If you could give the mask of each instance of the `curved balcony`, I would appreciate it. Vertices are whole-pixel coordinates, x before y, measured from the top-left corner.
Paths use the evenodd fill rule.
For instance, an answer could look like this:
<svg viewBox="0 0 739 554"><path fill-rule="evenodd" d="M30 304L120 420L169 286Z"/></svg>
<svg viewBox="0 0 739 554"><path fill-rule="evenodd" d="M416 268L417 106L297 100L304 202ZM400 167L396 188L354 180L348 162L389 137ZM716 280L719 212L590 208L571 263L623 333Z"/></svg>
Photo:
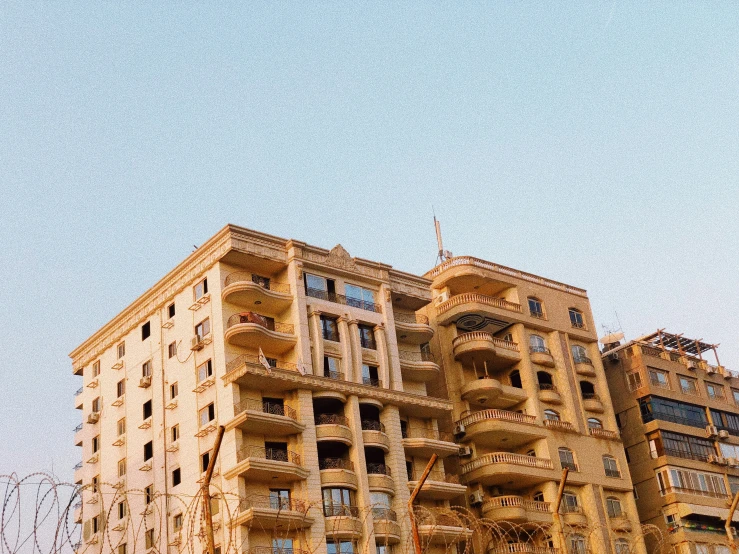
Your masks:
<svg viewBox="0 0 739 554"><path fill-rule="evenodd" d="M540 502L514 495L508 495L491 498L482 505L482 514L485 518L497 521L502 520L521 524L528 523L539 525L544 524L551 524L553 519L549 502Z"/></svg>
<svg viewBox="0 0 739 554"><path fill-rule="evenodd" d="M348 445L352 445L353 439L352 433L347 418L341 415L335 414L320 414L315 418L316 428L316 436L317 442L333 441Z"/></svg>
<svg viewBox="0 0 739 554"><path fill-rule="evenodd" d="M560 514L563 523L571 527L588 527L588 519L583 510L582 506L573 506L562 510Z"/></svg>
<svg viewBox="0 0 739 554"><path fill-rule="evenodd" d="M550 547L540 546L529 543L509 543L507 544L495 546L487 550L487 554L559 554L559 549Z"/></svg>
<svg viewBox="0 0 739 554"><path fill-rule="evenodd" d="M428 343L432 338L434 333L433 329L429 324L429 318L420 314L410 314L395 312L394 318L396 333L399 341L414 344L421 344Z"/></svg>
<svg viewBox="0 0 739 554"><path fill-rule="evenodd" d="M289 307L293 300L289 284L278 283L267 279L256 280L251 272L233 272L226 277L221 297L223 301L247 308L258 306L262 310L272 313L278 313Z"/></svg>
<svg viewBox="0 0 739 554"><path fill-rule="evenodd" d="M434 379L438 376L440 369L431 352L423 351L413 352L403 351L399 351L399 358L402 375L405 380L417 382L426 382Z"/></svg>
<svg viewBox="0 0 739 554"><path fill-rule="evenodd" d="M418 531L422 544L435 545L450 545L471 538L473 533L472 529L468 528L461 517L456 517L451 514L435 514L423 509L416 509L414 514L417 524Z"/></svg>
<svg viewBox="0 0 739 554"><path fill-rule="evenodd" d="M562 404L562 399L560 394L554 385L550 384L540 383L538 386L538 394L539 400L546 403L555 404Z"/></svg>
<svg viewBox="0 0 739 554"><path fill-rule="evenodd" d="M372 510L374 525L374 531L376 538L376 542L380 544L395 544L400 542L400 526L397 522L397 516L396 512L388 508L373 508Z"/></svg>
<svg viewBox="0 0 739 554"><path fill-rule="evenodd" d="M283 436L301 433L306 427L297 421L297 413L291 407L282 404L258 400L245 400L233 406L235 417L225 425L227 431L238 427L248 433L264 434L265 429L269 429L269 434L277 436Z"/></svg>
<svg viewBox="0 0 739 554"><path fill-rule="evenodd" d="M483 455L461 466L460 472L466 482L478 481L484 485L498 485L505 484L511 481L515 481L517 486L524 487L550 481L555 481L559 479L559 472L554 470L552 460L507 452L497 452Z"/></svg>
<svg viewBox="0 0 739 554"><path fill-rule="evenodd" d="M290 324L275 322L271 319L252 312L245 312L238 314L234 314L228 320L224 339L231 345L254 348L262 348L266 351L282 354L293 348L297 340L294 334L294 326Z"/></svg>
<svg viewBox="0 0 739 554"><path fill-rule="evenodd" d="M380 463L367 463L366 468L369 487L370 491L377 491L393 493L395 487L390 468L384 464Z"/></svg>
<svg viewBox="0 0 739 554"><path fill-rule="evenodd" d="M435 452L441 459L458 453L459 447L454 441L452 434L439 431L435 429L409 427L402 430L402 442L405 450L416 456L429 457Z"/></svg>
<svg viewBox="0 0 739 554"><path fill-rule="evenodd" d="M545 438L547 434L543 427L537 424L536 416L526 415L521 413L495 409L467 412L456 424L457 431L463 431L466 438L474 440L477 444L492 447L500 447L509 448L519 446L540 438Z"/></svg>
<svg viewBox="0 0 739 554"><path fill-rule="evenodd" d="M530 346L529 351L530 359L532 363L548 367L555 367L555 362L553 357L551 353L548 348L540 346Z"/></svg>
<svg viewBox="0 0 739 554"><path fill-rule="evenodd" d="M619 432L612 431L601 428L590 427L589 432L590 436L610 440L620 440L621 438Z"/></svg>
<svg viewBox="0 0 739 554"><path fill-rule="evenodd" d="M629 519L624 515L620 515L622 516L609 517L610 526L613 531L620 532L632 532L632 525Z"/></svg>
<svg viewBox="0 0 739 554"><path fill-rule="evenodd" d="M482 407L499 408L509 408L528 399L528 394L526 390L502 384L499 380L488 378L483 378L475 381L471 381L464 385L461 391L462 400L469 402L471 404Z"/></svg>
<svg viewBox="0 0 739 554"><path fill-rule="evenodd" d="M441 325L448 325L455 322L463 316L473 316L475 322L483 323L487 318L508 323L523 320L521 305L498 297L488 296L476 293L464 293L453 296L448 300L436 306L437 322Z"/></svg>
<svg viewBox="0 0 739 554"><path fill-rule="evenodd" d="M346 487L348 488L357 489L358 485L358 479L354 469L354 465L352 461L339 458L320 458L319 463L320 478L322 486Z"/></svg>
<svg viewBox="0 0 739 554"><path fill-rule="evenodd" d="M556 419L545 419L543 423L546 428L555 431L577 433L577 430L572 423Z"/></svg>
<svg viewBox="0 0 739 554"><path fill-rule="evenodd" d="M496 370L512 366L521 361L521 356L518 344L514 342L504 340L482 331L473 331L458 335L452 342L453 352L455 359L470 366L473 362L480 368L486 365L491 370Z"/></svg>
<svg viewBox="0 0 739 554"><path fill-rule="evenodd" d="M596 376L595 368L591 359L583 356L578 356L574 358L574 366L576 373L580 374L580 375L592 377Z"/></svg>
<svg viewBox="0 0 739 554"><path fill-rule="evenodd" d="M313 524L313 518L307 515L309 506L306 502L292 499L276 498L265 496L251 496L240 500L238 513L234 519L233 525L245 525L250 527L254 525L261 529L280 530L308 528Z"/></svg>
<svg viewBox="0 0 739 554"><path fill-rule="evenodd" d="M256 446L245 446L237 452L237 465L224 474L225 478L229 479L239 476L249 480L270 483L290 483L306 479L310 472L302 466L300 455L289 450L267 448Z"/></svg>
<svg viewBox="0 0 739 554"><path fill-rule="evenodd" d="M431 471L418 494L419 498L423 499L438 500L450 500L466 493L466 486L461 484L458 476L450 474L445 474L440 471ZM408 487L410 491L413 491L417 485L422 472L413 472L408 478Z"/></svg>
<svg viewBox="0 0 739 554"><path fill-rule="evenodd" d="M602 402L600 398L597 394L589 393L582 394L583 402L583 406L585 410L592 412L599 413L603 413L605 410Z"/></svg>
<svg viewBox="0 0 739 554"><path fill-rule="evenodd" d="M351 540L361 538L362 532L362 524L360 520L360 511L358 507L354 506L335 505L331 506L324 505L325 531L327 537L334 540L345 539Z"/></svg>
<svg viewBox="0 0 739 554"><path fill-rule="evenodd" d="M381 422L372 420L362 420L361 423L364 446L376 447L387 453L390 449L390 441L388 436L385 431L385 427Z"/></svg>

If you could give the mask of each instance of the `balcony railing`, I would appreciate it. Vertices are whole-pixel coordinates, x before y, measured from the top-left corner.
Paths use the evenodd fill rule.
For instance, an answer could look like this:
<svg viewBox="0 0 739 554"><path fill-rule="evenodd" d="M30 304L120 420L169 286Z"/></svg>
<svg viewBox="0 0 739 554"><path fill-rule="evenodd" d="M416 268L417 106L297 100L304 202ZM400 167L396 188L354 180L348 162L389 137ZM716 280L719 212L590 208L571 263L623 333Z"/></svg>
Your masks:
<svg viewBox="0 0 739 554"><path fill-rule="evenodd" d="M414 509L414 517L419 525L447 526L448 527L465 527L461 517L456 517L451 514L435 514L423 509Z"/></svg>
<svg viewBox="0 0 739 554"><path fill-rule="evenodd" d="M252 554L309 554L309 552L305 550L296 549L290 548L281 548L273 546L259 546L257 547L252 547L249 552Z"/></svg>
<svg viewBox="0 0 739 554"><path fill-rule="evenodd" d="M453 437L452 433L440 431L435 429L431 429L416 427L407 427L402 430L402 438L418 438L436 440L448 442L453 442Z"/></svg>
<svg viewBox="0 0 739 554"><path fill-rule="evenodd" d="M600 398L598 394L594 393L588 393L582 392L581 395L584 401L585 400L591 400L600 401Z"/></svg>
<svg viewBox="0 0 739 554"><path fill-rule="evenodd" d="M345 416L338 414L318 414L315 419L315 425L336 425L349 426L348 420Z"/></svg>
<svg viewBox="0 0 739 554"><path fill-rule="evenodd" d="M554 384L548 383L540 383L539 382L538 387L540 391L549 391L558 392L556 387Z"/></svg>
<svg viewBox="0 0 739 554"><path fill-rule="evenodd" d="M675 493L680 494L689 494L715 498L724 498L729 499L731 496L724 492L705 491L696 489L683 488L677 487L666 487L661 493L663 496L667 494Z"/></svg>
<svg viewBox="0 0 739 554"><path fill-rule="evenodd" d="M365 419L361 421L361 426L362 430L373 431L377 431L385 433L385 428L384 424L378 421L374 420L369 420Z"/></svg>
<svg viewBox="0 0 739 554"><path fill-rule="evenodd" d="M543 423L545 427L552 429L570 432L575 432L576 430L572 423L566 421L551 419L545 419Z"/></svg>
<svg viewBox="0 0 739 554"><path fill-rule="evenodd" d="M319 470L325 470L340 469L354 471L354 465L352 461L341 458L320 458L319 461Z"/></svg>
<svg viewBox="0 0 739 554"><path fill-rule="evenodd" d="M270 290L275 292L289 294L290 292L290 285L276 282L268 278L263 277L247 272L232 272L226 278L224 284L224 288L236 282L253 282L266 290Z"/></svg>
<svg viewBox="0 0 739 554"><path fill-rule="evenodd" d="M713 455L713 452L707 453L708 454L697 453L681 450L676 449L664 448L663 451L665 455L683 458L684 459L690 459L694 460L707 462L709 455Z"/></svg>
<svg viewBox="0 0 739 554"><path fill-rule="evenodd" d="M263 459L280 462L290 462L300 466L301 458L299 454L290 450L277 448L268 448L256 446L245 446L237 452L237 461L241 462L249 458Z"/></svg>
<svg viewBox="0 0 739 554"><path fill-rule="evenodd" d="M240 499L239 506L239 511L245 511L252 508L291 511L306 513L308 509L308 504L304 501L287 498L255 495Z"/></svg>
<svg viewBox="0 0 739 554"><path fill-rule="evenodd" d="M540 469L553 469L553 464L551 460L520 454L505 452L494 453L486 454L461 466L461 473L468 473L481 467L487 466L491 464L510 464Z"/></svg>
<svg viewBox="0 0 739 554"><path fill-rule="evenodd" d="M619 433L614 431L607 430L602 428L591 427L589 430L589 434L594 437L597 437L609 439L619 439L620 437Z"/></svg>
<svg viewBox="0 0 739 554"><path fill-rule="evenodd" d="M473 331L471 332L463 333L453 339L452 344L453 348L471 341L486 340L491 341L495 347L502 348L513 351L518 352L520 351L518 344L512 341L507 341L503 339L496 337L489 333L482 331Z"/></svg>
<svg viewBox="0 0 739 554"><path fill-rule="evenodd" d="M230 328L235 325L248 323L258 325L268 330L285 334L294 334L294 325L274 321L274 320L253 312L243 312L241 313L232 315L227 322L227 328Z"/></svg>
<svg viewBox="0 0 739 554"><path fill-rule="evenodd" d="M521 305L516 303L510 302L502 298L488 296L476 293L464 293L455 296L437 306L436 310L439 315L458 305L469 303L474 303L481 304L514 312L521 313L522 309Z"/></svg>
<svg viewBox="0 0 739 554"><path fill-rule="evenodd" d="M522 414L517 412L495 409L489 409L470 413L464 413L459 422L464 425L468 425L482 421L489 420L500 420L528 424L536 424L536 417L531 415Z"/></svg>
<svg viewBox="0 0 739 554"><path fill-rule="evenodd" d="M579 470L577 464L574 462L560 460L560 464L563 469L566 468L570 470L571 471L578 472Z"/></svg>
<svg viewBox="0 0 739 554"><path fill-rule="evenodd" d="M412 324L420 324L427 325L429 324L429 320L427 316L419 314L408 314L397 312L394 315L395 322L405 323Z"/></svg>
<svg viewBox="0 0 739 554"><path fill-rule="evenodd" d="M306 288L306 295L310 297L316 298L339 304L346 305L377 313L381 312L380 306L377 304L359 299L348 297L340 294L328 292L320 289Z"/></svg>
<svg viewBox="0 0 739 554"><path fill-rule="evenodd" d="M261 412L267 414L285 416L297 421L297 412L292 408L283 404L274 402L254 400L245 400L234 405L234 415L237 416L243 412L248 410Z"/></svg>
<svg viewBox="0 0 739 554"><path fill-rule="evenodd" d="M547 348L542 346L538 346L530 345L529 350L530 353L542 353L551 355L550 350Z"/></svg>
<svg viewBox="0 0 739 554"><path fill-rule="evenodd" d="M434 470L428 473L428 481L443 482L453 484L460 484L459 476L452 474L448 474L438 470ZM413 470L408 472L408 481L415 481L421 478L423 472Z"/></svg>
<svg viewBox="0 0 739 554"><path fill-rule="evenodd" d="M326 370L324 368L323 376L330 379L339 380L345 380L344 377L344 373L340 371Z"/></svg>
<svg viewBox="0 0 739 554"><path fill-rule="evenodd" d="M583 510L582 506L578 505L567 504L566 502L562 502L560 509L560 513L567 514L582 514Z"/></svg>
<svg viewBox="0 0 739 554"><path fill-rule="evenodd" d="M376 387L381 387L382 383L380 379L369 377L363 377L363 384Z"/></svg>
<svg viewBox="0 0 739 554"><path fill-rule="evenodd" d="M243 365L250 365L263 367L259 360L258 356L249 354L242 354L227 364L227 372L232 371ZM297 364L282 361L274 359L267 358L269 365L274 368L283 369L294 371L298 370Z"/></svg>
<svg viewBox="0 0 739 554"><path fill-rule="evenodd" d="M383 463L366 463L367 474L381 475L385 475L390 476L391 474L391 469Z"/></svg>
<svg viewBox="0 0 739 554"><path fill-rule="evenodd" d="M546 502L536 501L524 498L520 496L510 495L512 496L501 496L492 498L486 501L483 506L483 511L493 508L522 507L527 511L545 513L551 513L550 503Z"/></svg>
<svg viewBox="0 0 739 554"><path fill-rule="evenodd" d="M323 509L325 517L351 517L355 518L359 517L359 507L355 506L345 505L334 505L324 504Z"/></svg>
<svg viewBox="0 0 739 554"><path fill-rule="evenodd" d="M704 428L708 425L708 421L698 421L655 410L649 413L642 413L642 419L645 424L656 419L700 428Z"/></svg>
<svg viewBox="0 0 739 554"><path fill-rule="evenodd" d="M398 351L400 360L408 361L413 362L435 362L435 358L433 354L429 351L402 351Z"/></svg>
<svg viewBox="0 0 739 554"><path fill-rule="evenodd" d="M573 361L577 364L582 364L593 365L592 360L586 356L580 356L575 356Z"/></svg>
<svg viewBox="0 0 739 554"><path fill-rule="evenodd" d="M487 554L559 554L559 549L555 548L539 546L527 543L512 543L509 544L497 546L487 550Z"/></svg>
<svg viewBox="0 0 739 554"><path fill-rule="evenodd" d="M621 476L621 472L617 469L605 468L605 475L609 477L618 478L622 477Z"/></svg>
<svg viewBox="0 0 739 554"><path fill-rule="evenodd" d="M389 508L380 507L372 508L372 512L374 520L382 520L397 521L397 515L395 511Z"/></svg>

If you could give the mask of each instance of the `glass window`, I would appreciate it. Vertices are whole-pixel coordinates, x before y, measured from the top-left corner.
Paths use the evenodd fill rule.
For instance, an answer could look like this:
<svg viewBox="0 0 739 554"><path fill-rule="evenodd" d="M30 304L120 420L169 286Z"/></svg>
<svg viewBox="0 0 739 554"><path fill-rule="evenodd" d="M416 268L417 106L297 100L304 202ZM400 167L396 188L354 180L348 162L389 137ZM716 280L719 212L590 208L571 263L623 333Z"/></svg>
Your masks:
<svg viewBox="0 0 739 554"><path fill-rule="evenodd" d="M653 396L639 399L640 407L642 418L645 423L657 419L697 427L705 428L708 423L705 408L690 404ZM739 431L739 418L737 423Z"/></svg>
<svg viewBox="0 0 739 554"><path fill-rule="evenodd" d="M125 342L121 342L117 347L117 355L118 359L124 357L125 353Z"/></svg>
<svg viewBox="0 0 739 554"><path fill-rule="evenodd" d="M579 511L579 506L578 499L576 494L571 492L564 492L562 497L561 508L564 513L570 513Z"/></svg>
<svg viewBox="0 0 739 554"><path fill-rule="evenodd" d="M147 361L142 364L142 377L151 377L152 373L152 366L151 361Z"/></svg>
<svg viewBox="0 0 739 554"><path fill-rule="evenodd" d="M100 361L98 360L93 363L92 368L92 374L93 378L98 376L100 373Z"/></svg>
<svg viewBox="0 0 739 554"><path fill-rule="evenodd" d="M118 461L118 475L119 477L123 477L126 473L126 459L124 458Z"/></svg>
<svg viewBox="0 0 739 554"><path fill-rule="evenodd" d="M211 403L200 410L199 415L200 426L202 427L215 419L215 410L214 405L215 404Z"/></svg>
<svg viewBox="0 0 739 554"><path fill-rule="evenodd" d="M614 544L615 550L615 554L632 554L629 546L629 542L625 539L621 538L616 540Z"/></svg>
<svg viewBox="0 0 739 554"><path fill-rule="evenodd" d="M685 394L698 395L697 382L696 380L683 376L679 376L679 380L681 391Z"/></svg>
<svg viewBox="0 0 739 554"><path fill-rule="evenodd" d="M201 338L207 336L210 332L210 325L209 318L205 319L195 326L195 334Z"/></svg>
<svg viewBox="0 0 739 554"><path fill-rule="evenodd" d="M582 312L576 309L570 307L569 311L569 315L572 326L576 328L584 328L584 321Z"/></svg>
<svg viewBox="0 0 739 554"><path fill-rule="evenodd" d="M171 358L176 356L177 352L177 344L175 340L174 342L170 343L168 347L168 357Z"/></svg>
<svg viewBox="0 0 739 554"><path fill-rule="evenodd" d="M627 383L630 391L633 391L637 389L642 387L642 380L640 372L632 372L627 374L626 373Z"/></svg>
<svg viewBox="0 0 739 554"><path fill-rule="evenodd" d="M655 386L668 389L670 388L669 381L669 377L667 372L659 370L653 368L649 368L649 375L650 383Z"/></svg>
<svg viewBox="0 0 739 554"><path fill-rule="evenodd" d="M326 488L322 489L322 493L324 510L325 517L340 516L357 515L356 508L353 508L353 491L347 488L333 487L335 488Z"/></svg>
<svg viewBox="0 0 739 554"><path fill-rule="evenodd" d="M178 486L181 482L181 472L180 468L174 468L172 472L172 486Z"/></svg>
<svg viewBox="0 0 739 554"><path fill-rule="evenodd" d="M173 303L167 307L168 318L170 318L174 317L175 313L175 304Z"/></svg>
<svg viewBox="0 0 739 554"><path fill-rule="evenodd" d="M542 304L540 300L534 297L528 297L528 305L531 316L538 318L543 318L544 316L543 308Z"/></svg>
<svg viewBox="0 0 739 554"><path fill-rule="evenodd" d="M568 554L587 554L586 541L584 536L578 534L574 534L569 536L568 543Z"/></svg>
<svg viewBox="0 0 739 554"><path fill-rule="evenodd" d="M173 399L177 397L178 393L178 384L177 382L170 384L170 399Z"/></svg>
<svg viewBox="0 0 739 554"><path fill-rule="evenodd" d="M269 495L270 501L270 509L281 510L290 509L290 499L291 493L289 489L270 489Z"/></svg>
<svg viewBox="0 0 739 554"><path fill-rule="evenodd" d="M562 468L569 468L570 470L577 471L577 466L574 459L574 454L570 449L563 447L558 449L559 457Z"/></svg>
<svg viewBox="0 0 739 554"><path fill-rule="evenodd" d="M307 289L311 289L317 291L322 291L327 292L327 279L323 277L307 273L305 275L305 283Z"/></svg>
<svg viewBox="0 0 739 554"><path fill-rule="evenodd" d="M322 330L322 335L324 339L336 342L340 342L340 338L337 319L327 316L321 315L320 319Z"/></svg>
<svg viewBox="0 0 739 554"><path fill-rule="evenodd" d="M146 461L150 460L153 456L153 443L154 442L150 441L144 445L144 461Z"/></svg>
<svg viewBox="0 0 739 554"><path fill-rule="evenodd" d="M361 347L376 350L377 348L375 341L373 326L369 325L360 324L358 327L360 341Z"/></svg>
<svg viewBox="0 0 739 554"><path fill-rule="evenodd" d="M367 385L376 386L381 386L378 373L378 368L375 366L371 366L363 363L362 367L362 371L363 383Z"/></svg>
<svg viewBox="0 0 739 554"><path fill-rule="evenodd" d="M116 389L117 397L119 398L125 394L125 380L122 380L117 383Z"/></svg>
<svg viewBox="0 0 739 554"><path fill-rule="evenodd" d="M145 322L147 323L143 324L141 329L142 331L142 340L145 340L150 337L151 333L151 327L150 322Z"/></svg>
<svg viewBox="0 0 739 554"><path fill-rule="evenodd" d="M201 364L197 367L197 378L199 383L213 376L212 362L210 359L205 362Z"/></svg>
<svg viewBox="0 0 739 554"><path fill-rule="evenodd" d="M707 393L709 398L717 400L724 400L725 398L724 387L716 384L705 382Z"/></svg>
<svg viewBox="0 0 739 554"><path fill-rule="evenodd" d="M538 335L531 335L529 340L530 344L530 352L548 352L548 349L546 347L546 342L544 338Z"/></svg>
<svg viewBox="0 0 739 554"><path fill-rule="evenodd" d="M92 402L92 412L100 412L101 406L101 401L99 397L96 397Z"/></svg>
<svg viewBox="0 0 739 554"><path fill-rule="evenodd" d="M340 359L332 357L326 356L324 358L324 377L328 377L334 379L341 379L341 368Z"/></svg>
<svg viewBox="0 0 739 554"><path fill-rule="evenodd" d="M125 434L126 430L126 423L125 418L122 418L118 420L117 425L117 432L118 436Z"/></svg>
<svg viewBox="0 0 739 554"><path fill-rule="evenodd" d="M374 300L374 295L373 291L355 285L347 284L345 286L345 293L347 305L364 309L368 309L373 312L375 307Z"/></svg>
<svg viewBox="0 0 739 554"><path fill-rule="evenodd" d="M354 554L354 544L350 541L341 541L333 542L327 541L327 554Z"/></svg>
<svg viewBox="0 0 739 554"><path fill-rule="evenodd" d="M614 497L608 497L606 500L606 504L608 516L611 518L621 517L623 515L621 503L619 499Z"/></svg>
<svg viewBox="0 0 739 554"><path fill-rule="evenodd" d="M144 491L145 503L148 504L152 502L154 497L154 490L153 485L148 485L150 486L145 487Z"/></svg>
<svg viewBox="0 0 739 554"><path fill-rule="evenodd" d="M620 477L620 472L618 468L616 460L611 456L605 454L602 458L605 472L606 476L611 477Z"/></svg>
<svg viewBox="0 0 739 554"><path fill-rule="evenodd" d="M595 418L588 418L587 425L588 423L588 428L593 429L602 429L603 427L602 423L599 419Z"/></svg>
<svg viewBox="0 0 739 554"><path fill-rule="evenodd" d="M145 420L152 416L152 402L153 401L149 400L144 403L142 407L143 415L143 419Z"/></svg>
<svg viewBox="0 0 739 554"><path fill-rule="evenodd" d="M196 301L208 293L208 286L207 277L194 286L193 290L194 292L194 298Z"/></svg>
<svg viewBox="0 0 739 554"><path fill-rule="evenodd" d="M183 523L183 515L181 514L175 514L173 517L173 530L174 532L178 532L182 529Z"/></svg>
<svg viewBox="0 0 739 554"><path fill-rule="evenodd" d="M572 353L575 363L590 363L591 361L587 355L587 351L583 346L579 345L572 345Z"/></svg>
<svg viewBox="0 0 739 554"><path fill-rule="evenodd" d="M99 451L100 445L100 436L98 435L92 438L92 452L95 453Z"/></svg>
<svg viewBox="0 0 739 554"><path fill-rule="evenodd" d="M555 421L559 421L560 417L557 411L550 409L548 409L544 411L544 418L547 420Z"/></svg>
<svg viewBox="0 0 739 554"><path fill-rule="evenodd" d="M172 443L176 442L179 438L180 434L179 429L179 424L176 424L171 427L171 441Z"/></svg>

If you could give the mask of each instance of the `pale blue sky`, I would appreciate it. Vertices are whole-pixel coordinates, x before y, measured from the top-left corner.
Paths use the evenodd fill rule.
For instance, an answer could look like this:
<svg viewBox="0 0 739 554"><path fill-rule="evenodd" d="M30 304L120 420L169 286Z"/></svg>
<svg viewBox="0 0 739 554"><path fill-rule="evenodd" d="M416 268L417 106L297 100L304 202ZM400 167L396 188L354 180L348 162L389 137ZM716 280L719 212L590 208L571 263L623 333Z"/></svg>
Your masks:
<svg viewBox="0 0 739 554"><path fill-rule="evenodd" d="M587 288L598 324L617 326L616 312L629 338L663 327L721 345L724 364L739 370L737 335L739 159L739 13L734 2L574 2L326 3L8 2L0 4L0 189L3 193L0 307L5 326L0 338L3 401L0 405L0 472L51 469L68 480L79 457L71 431L81 419L72 402L80 379L72 375L67 354L227 222L328 247L340 242L353 254L422 274L436 259L431 204L443 224L446 247Z"/></svg>

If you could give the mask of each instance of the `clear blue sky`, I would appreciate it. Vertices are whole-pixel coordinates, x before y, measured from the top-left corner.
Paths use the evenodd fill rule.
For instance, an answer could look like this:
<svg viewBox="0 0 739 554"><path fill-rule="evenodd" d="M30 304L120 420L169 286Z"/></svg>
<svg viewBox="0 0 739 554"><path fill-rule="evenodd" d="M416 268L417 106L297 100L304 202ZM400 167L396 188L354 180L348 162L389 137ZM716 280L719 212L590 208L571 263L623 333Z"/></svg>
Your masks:
<svg viewBox="0 0 739 554"><path fill-rule="evenodd" d="M52 469L68 480L79 457L71 432L82 415L73 408L73 392L80 386L66 355L227 222L328 247L340 242L353 254L421 274L433 265L435 257L432 204L443 225L446 247L587 288L598 324L623 328L630 338L660 327L721 344L724 364L739 370L737 337L739 160L739 13L734 2L601 2L328 3L6 2L0 6L0 188L3 198L0 233L4 287L0 287L2 390L0 438L0 472Z"/></svg>

